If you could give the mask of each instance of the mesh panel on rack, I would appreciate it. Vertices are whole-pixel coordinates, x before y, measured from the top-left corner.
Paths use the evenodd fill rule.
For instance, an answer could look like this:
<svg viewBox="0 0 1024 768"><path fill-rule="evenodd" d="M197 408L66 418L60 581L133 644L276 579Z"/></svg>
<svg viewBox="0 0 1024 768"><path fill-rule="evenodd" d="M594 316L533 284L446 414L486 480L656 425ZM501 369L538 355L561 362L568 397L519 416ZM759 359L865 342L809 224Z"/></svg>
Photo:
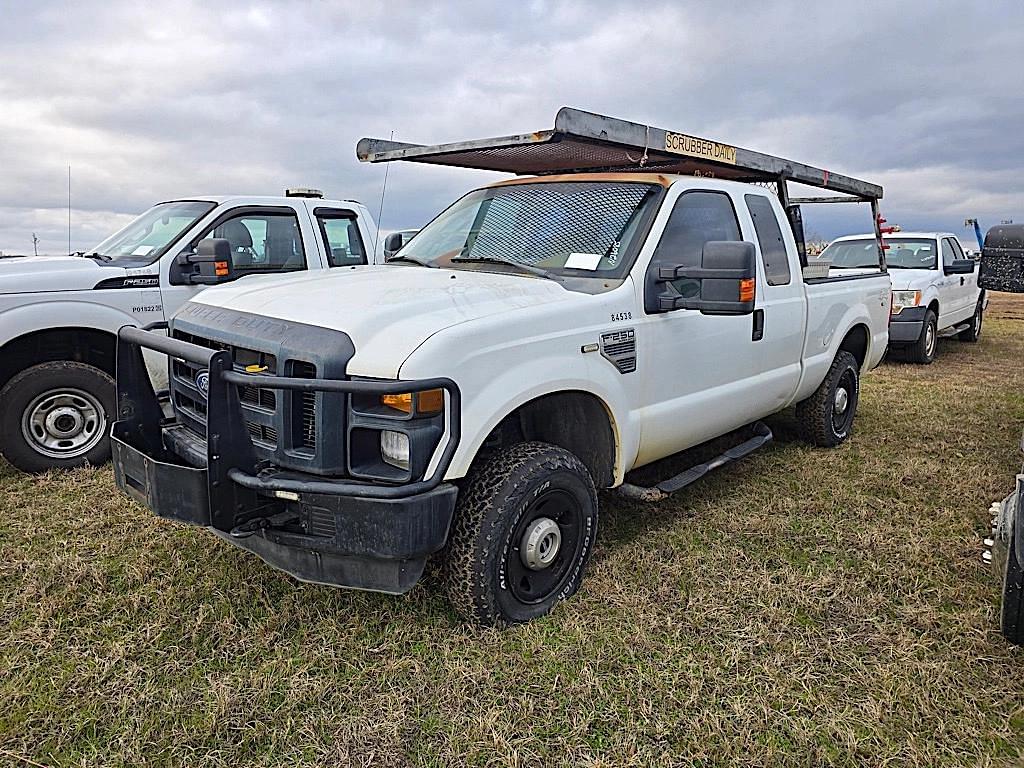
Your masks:
<svg viewBox="0 0 1024 768"><path fill-rule="evenodd" d="M622 233L637 207L653 187L647 184L625 183L542 183L498 188L493 198L482 204L487 207L482 220L476 226L479 233L462 255L511 261L527 264L565 259L571 253L599 254L608 257L616 253Z"/></svg>

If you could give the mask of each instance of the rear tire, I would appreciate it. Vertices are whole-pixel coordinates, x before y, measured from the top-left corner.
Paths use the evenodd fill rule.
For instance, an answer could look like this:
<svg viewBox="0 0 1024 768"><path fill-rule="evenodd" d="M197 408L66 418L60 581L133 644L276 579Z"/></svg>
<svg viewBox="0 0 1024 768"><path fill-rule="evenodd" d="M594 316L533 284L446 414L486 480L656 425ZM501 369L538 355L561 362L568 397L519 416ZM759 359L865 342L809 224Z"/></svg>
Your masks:
<svg viewBox="0 0 1024 768"><path fill-rule="evenodd" d="M848 351L839 351L823 381L811 396L795 406L801 438L818 447L836 447L847 439L851 433L859 397L859 368L856 358Z"/></svg>
<svg viewBox="0 0 1024 768"><path fill-rule="evenodd" d="M55 361L36 365L14 376L0 392L0 452L14 467L33 474L55 468L73 468L88 464L99 465L110 459L109 429L115 409L115 382L107 373L91 365L70 361Z"/></svg>
<svg viewBox="0 0 1024 768"><path fill-rule="evenodd" d="M930 364L934 361L937 348L938 339L937 316L933 310L929 309L926 313L921 335L917 341L906 348L907 357L912 362L919 364Z"/></svg>
<svg viewBox="0 0 1024 768"><path fill-rule="evenodd" d="M982 329L984 309L984 292L981 293L976 308L975 313L970 322L970 326L966 329L958 334L958 339L962 341L974 343L978 341L980 337Z"/></svg>
<svg viewBox="0 0 1024 768"><path fill-rule="evenodd" d="M1024 570L1016 556L1015 535L1015 526L1020 524L1020 512L1018 508L1011 523L1007 545L1008 549L1003 576L1003 588L1001 612L1001 629L1004 636L1008 641L1017 645L1024 645Z"/></svg>
<svg viewBox="0 0 1024 768"><path fill-rule="evenodd" d="M484 465L472 471L459 494L452 530L442 566L442 580L451 605L464 617L486 627L525 622L547 614L558 602L571 596L577 590L594 545L598 519L598 505L595 487L587 469L576 456L558 447L540 442L518 444L489 457Z"/></svg>

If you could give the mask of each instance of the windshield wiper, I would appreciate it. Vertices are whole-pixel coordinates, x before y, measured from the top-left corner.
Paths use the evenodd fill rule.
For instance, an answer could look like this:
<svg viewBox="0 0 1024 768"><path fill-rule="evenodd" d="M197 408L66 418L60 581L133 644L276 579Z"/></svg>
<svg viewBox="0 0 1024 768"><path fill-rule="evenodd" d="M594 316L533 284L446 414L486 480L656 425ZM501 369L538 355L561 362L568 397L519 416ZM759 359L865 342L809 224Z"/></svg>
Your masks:
<svg viewBox="0 0 1024 768"><path fill-rule="evenodd" d="M418 259L412 256L404 255L398 255L388 259L387 259L385 263L404 262L410 263L429 268L437 268L437 265Z"/></svg>
<svg viewBox="0 0 1024 768"><path fill-rule="evenodd" d="M490 257L476 256L474 257L453 257L450 262L457 263L480 263L499 264L512 267L536 276L561 282L565 279L534 266L506 260Z"/></svg>
<svg viewBox="0 0 1024 768"><path fill-rule="evenodd" d="M87 253L80 251L69 254L72 256L78 256L86 258L90 258L101 261L111 261L113 260L111 256L105 254L95 253Z"/></svg>

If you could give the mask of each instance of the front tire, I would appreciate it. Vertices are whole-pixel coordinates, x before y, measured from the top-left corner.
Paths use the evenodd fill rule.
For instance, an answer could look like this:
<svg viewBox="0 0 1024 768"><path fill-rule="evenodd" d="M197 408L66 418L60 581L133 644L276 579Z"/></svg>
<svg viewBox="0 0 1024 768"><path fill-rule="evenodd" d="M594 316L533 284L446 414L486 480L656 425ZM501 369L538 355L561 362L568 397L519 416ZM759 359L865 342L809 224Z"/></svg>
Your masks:
<svg viewBox="0 0 1024 768"><path fill-rule="evenodd" d="M0 452L15 467L26 472L35 473L54 468L73 468L88 464L99 465L110 459L109 430L111 415L115 413L115 382L107 373L91 365L70 361L55 361L36 365L14 376L0 392Z"/></svg>
<svg viewBox="0 0 1024 768"><path fill-rule="evenodd" d="M984 291L978 301L975 313L970 322L969 327L958 334L958 339L962 341L974 343L978 341L980 337L982 329L984 309Z"/></svg>
<svg viewBox="0 0 1024 768"><path fill-rule="evenodd" d="M938 342L937 315L933 310L929 309L926 313L921 335L918 340L907 349L908 360L918 364L930 364L934 361Z"/></svg>
<svg viewBox="0 0 1024 768"><path fill-rule="evenodd" d="M571 596L577 590L594 545L598 519L597 493L589 473L577 456L545 442L521 443L488 458L486 463L472 471L460 493L442 571L445 590L452 605L463 616L485 627L527 622L550 612L556 603Z"/></svg>
<svg viewBox="0 0 1024 768"><path fill-rule="evenodd" d="M859 368L856 358L848 351L839 351L823 381L811 396L796 405L796 414L801 435L807 442L819 447L835 447L845 441L851 433L859 397Z"/></svg>
<svg viewBox="0 0 1024 768"><path fill-rule="evenodd" d="M1007 544L1007 554L1003 577L1003 588L1001 612L1001 629L1004 636L1008 641L1017 645L1024 645L1024 570L1016 556L1015 535L1015 526L1020 524L1020 510L1016 510L1010 526Z"/></svg>

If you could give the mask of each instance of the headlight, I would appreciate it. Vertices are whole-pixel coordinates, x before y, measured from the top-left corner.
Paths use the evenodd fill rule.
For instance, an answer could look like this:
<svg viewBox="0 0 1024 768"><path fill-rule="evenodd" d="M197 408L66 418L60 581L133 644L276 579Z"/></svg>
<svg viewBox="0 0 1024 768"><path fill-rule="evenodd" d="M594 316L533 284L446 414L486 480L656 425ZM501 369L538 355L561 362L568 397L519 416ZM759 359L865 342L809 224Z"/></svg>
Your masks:
<svg viewBox="0 0 1024 768"><path fill-rule="evenodd" d="M401 432L386 430L381 432L381 454L384 461L391 465L404 470L408 470L410 465L410 449L409 436Z"/></svg>
<svg viewBox="0 0 1024 768"><path fill-rule="evenodd" d="M894 315L899 314L902 310L906 308L919 306L921 301L921 291L892 291L892 298L891 313Z"/></svg>

